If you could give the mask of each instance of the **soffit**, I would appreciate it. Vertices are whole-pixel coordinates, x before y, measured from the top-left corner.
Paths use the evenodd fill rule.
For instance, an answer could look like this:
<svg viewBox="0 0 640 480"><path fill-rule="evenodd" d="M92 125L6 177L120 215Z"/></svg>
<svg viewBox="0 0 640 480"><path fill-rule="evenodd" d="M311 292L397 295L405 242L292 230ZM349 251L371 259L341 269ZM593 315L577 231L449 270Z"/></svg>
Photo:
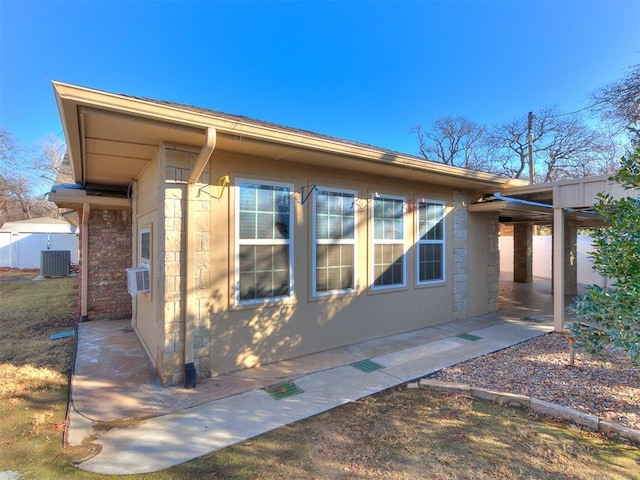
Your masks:
<svg viewBox="0 0 640 480"><path fill-rule="evenodd" d="M81 148L79 161L74 162L74 173L77 181L79 176L86 184L125 186L138 177L155 157L160 147L167 142L182 145L200 147L204 141L204 131L199 129L184 128L156 120L149 120L139 117L90 108L79 108Z"/></svg>

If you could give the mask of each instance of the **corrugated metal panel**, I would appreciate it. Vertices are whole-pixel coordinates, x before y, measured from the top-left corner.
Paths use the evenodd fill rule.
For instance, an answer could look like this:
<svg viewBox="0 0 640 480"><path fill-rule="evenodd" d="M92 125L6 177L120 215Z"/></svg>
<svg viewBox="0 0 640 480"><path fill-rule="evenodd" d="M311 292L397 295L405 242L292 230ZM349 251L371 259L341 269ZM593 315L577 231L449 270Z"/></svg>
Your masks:
<svg viewBox="0 0 640 480"><path fill-rule="evenodd" d="M66 250L48 250L46 251L41 251L40 274L45 277L60 276L69 276L70 255L70 251Z"/></svg>

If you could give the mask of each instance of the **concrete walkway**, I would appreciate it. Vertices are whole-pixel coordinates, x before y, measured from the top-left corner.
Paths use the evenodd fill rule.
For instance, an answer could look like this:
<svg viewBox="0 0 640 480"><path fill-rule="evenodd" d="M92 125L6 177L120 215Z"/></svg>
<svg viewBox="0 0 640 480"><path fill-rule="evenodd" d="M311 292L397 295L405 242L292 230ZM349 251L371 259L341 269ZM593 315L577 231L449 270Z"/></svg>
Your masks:
<svg viewBox="0 0 640 480"><path fill-rule="evenodd" d="M539 311L537 317L503 311L371 341L201 381L193 391L175 387L164 388L159 385L135 335L125 322L89 322L80 325L75 373L72 378L72 403L66 440L83 470L108 474L130 474L156 471L185 462L280 427L358 399L433 373L448 366L525 341L552 330L552 317ZM277 400L267 392L264 387L292 380L302 393ZM369 359L382 368L368 372L356 368L351 364Z"/></svg>

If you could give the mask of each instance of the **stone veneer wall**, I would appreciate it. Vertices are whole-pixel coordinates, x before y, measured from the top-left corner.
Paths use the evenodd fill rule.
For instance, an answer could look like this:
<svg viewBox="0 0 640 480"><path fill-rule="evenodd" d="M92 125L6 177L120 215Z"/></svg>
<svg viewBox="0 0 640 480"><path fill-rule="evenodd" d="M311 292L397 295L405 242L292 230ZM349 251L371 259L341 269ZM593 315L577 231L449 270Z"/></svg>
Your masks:
<svg viewBox="0 0 640 480"><path fill-rule="evenodd" d="M197 304L192 307L195 314L193 329L194 333L193 344L194 356L197 378L203 378L210 375L209 347L210 343L209 293L210 255L210 196L206 187L209 185L209 172L205 169L197 185L196 191L201 189L190 207L195 209L196 215L194 228L196 237L195 268L193 272L186 272L186 195L187 181L192 167L198 156L199 151L172 146L164 146L159 155L160 165L159 199L164 205L164 217L159 220L158 231L159 287L160 299L164 299L164 306L162 310L164 330L164 339L162 356L163 366L160 380L166 385L175 385L184 381L186 291L185 286L185 274L194 275L196 288L195 296Z"/></svg>
<svg viewBox="0 0 640 480"><path fill-rule="evenodd" d="M91 211L88 225L88 252L81 252L81 262L88 261L87 296L87 316L89 320L110 320L131 318L131 300L127 290L126 268L131 266L132 239L131 212L127 210L96 209ZM85 278L80 278L80 282L84 282ZM81 232L82 236L87 232Z"/></svg>
<svg viewBox="0 0 640 480"><path fill-rule="evenodd" d="M453 216L454 229L453 238L453 284L454 290L453 297L453 315L455 320L464 319L468 317L468 232L468 213L466 205L466 192L454 191L453 200L454 211Z"/></svg>

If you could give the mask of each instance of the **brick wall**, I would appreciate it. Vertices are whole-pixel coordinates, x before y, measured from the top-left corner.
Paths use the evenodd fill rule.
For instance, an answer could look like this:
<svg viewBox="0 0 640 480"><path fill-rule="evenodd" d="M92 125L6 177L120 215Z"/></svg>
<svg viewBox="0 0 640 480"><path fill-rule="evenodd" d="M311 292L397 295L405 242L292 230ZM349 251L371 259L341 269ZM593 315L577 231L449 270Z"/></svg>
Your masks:
<svg viewBox="0 0 640 480"><path fill-rule="evenodd" d="M132 247L131 212L124 210L95 209L91 211L88 226L88 254L82 253L82 261L88 261L87 297L88 320L111 320L127 318L131 318L131 298L127 291L126 268L130 267L132 262ZM80 281L85 282L82 277Z"/></svg>

